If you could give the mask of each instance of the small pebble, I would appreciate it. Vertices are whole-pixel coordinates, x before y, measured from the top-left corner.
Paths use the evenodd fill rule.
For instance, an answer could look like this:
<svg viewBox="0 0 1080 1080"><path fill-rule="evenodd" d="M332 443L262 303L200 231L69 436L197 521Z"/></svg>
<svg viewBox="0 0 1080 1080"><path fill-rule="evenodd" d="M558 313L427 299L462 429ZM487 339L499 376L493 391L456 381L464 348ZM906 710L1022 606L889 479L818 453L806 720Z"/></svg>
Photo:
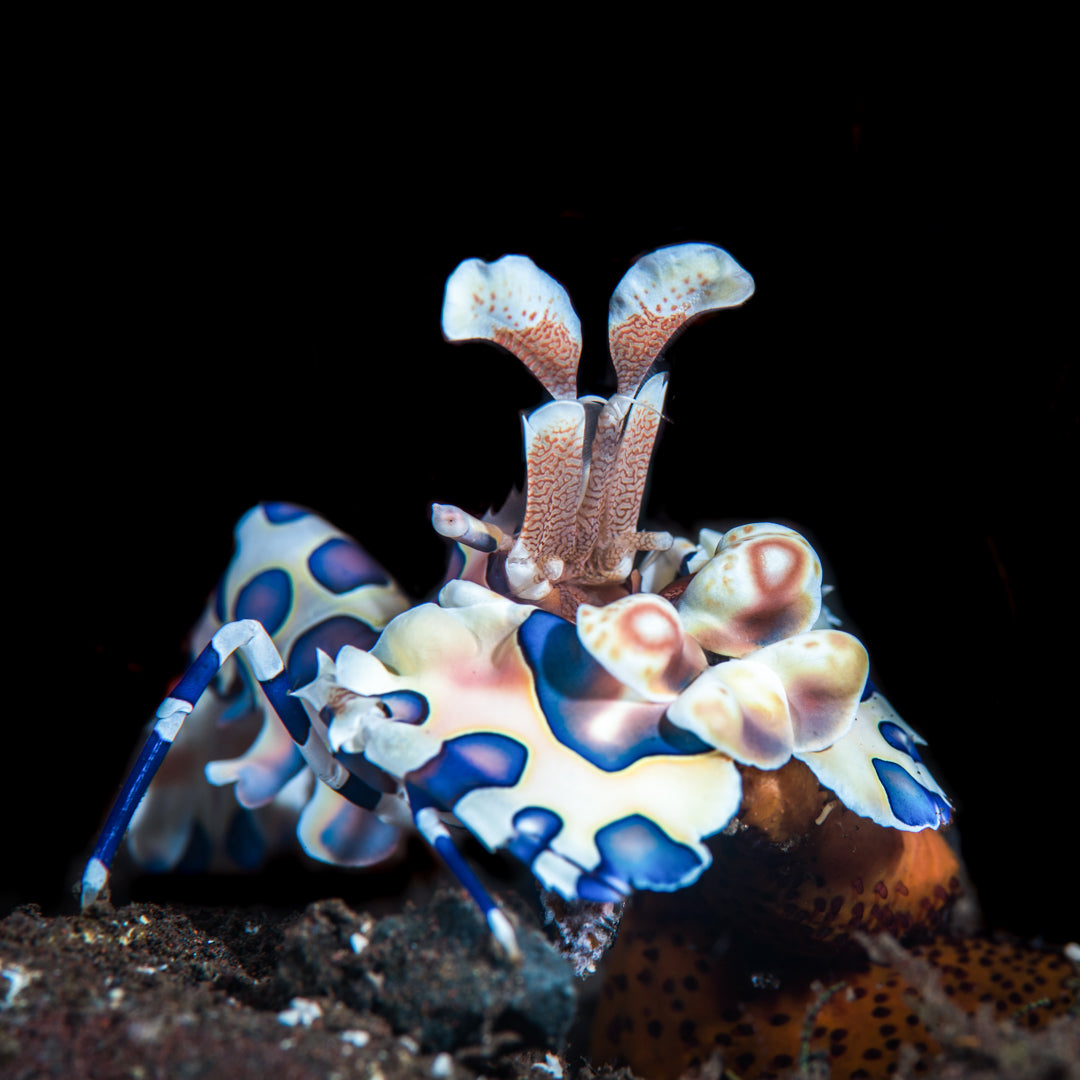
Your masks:
<svg viewBox="0 0 1080 1080"><path fill-rule="evenodd" d="M323 1014L320 1005L316 1002L301 998L293 998L290 1003L290 1008L279 1012L277 1018L280 1023L289 1026L301 1026L308 1027Z"/></svg>

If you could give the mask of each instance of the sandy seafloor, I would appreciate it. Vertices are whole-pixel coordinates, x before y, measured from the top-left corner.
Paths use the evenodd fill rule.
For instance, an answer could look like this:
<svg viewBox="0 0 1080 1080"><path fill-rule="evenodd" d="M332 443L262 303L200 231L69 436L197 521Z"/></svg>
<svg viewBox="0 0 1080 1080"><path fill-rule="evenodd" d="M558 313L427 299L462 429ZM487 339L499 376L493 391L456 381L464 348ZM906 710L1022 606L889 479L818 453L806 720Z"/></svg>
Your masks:
<svg viewBox="0 0 1080 1080"><path fill-rule="evenodd" d="M0 959L7 985L0 1021L0 1073L6 1080L148 1078L380 1078L517 1078L634 1076L589 1060L584 1041L589 997L602 976L580 982L539 930L532 910L512 902L524 959L517 967L496 954L479 915L464 895L442 887L420 905L409 902L397 914L371 915L336 898L290 908L136 902L116 908L102 902L82 916L44 916L34 907L19 908L0 922ZM944 1053L923 1077L1065 1080L1080 1076L1080 1016L1061 1017L1038 1031L980 1016L938 1016ZM820 1060L812 1059L804 1072L797 1065L776 1075L817 1080L833 1075ZM694 1076L737 1077L737 1070L724 1073L718 1056Z"/></svg>

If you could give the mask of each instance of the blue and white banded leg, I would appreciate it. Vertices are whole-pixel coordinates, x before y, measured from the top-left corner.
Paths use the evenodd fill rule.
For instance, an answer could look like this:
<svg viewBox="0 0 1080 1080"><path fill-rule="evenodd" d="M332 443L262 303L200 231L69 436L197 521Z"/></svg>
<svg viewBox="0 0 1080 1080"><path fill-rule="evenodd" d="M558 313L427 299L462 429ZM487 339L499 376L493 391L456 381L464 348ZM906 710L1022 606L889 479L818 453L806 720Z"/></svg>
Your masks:
<svg viewBox="0 0 1080 1080"><path fill-rule="evenodd" d="M472 898L479 908L498 947L514 962L520 961L521 955L512 925L482 884L454 843L435 806L416 788L410 785L409 794L417 830Z"/></svg>
<svg viewBox="0 0 1080 1080"><path fill-rule="evenodd" d="M382 793L364 782L333 756L321 733L312 724L300 700L291 695L285 665L273 641L259 621L247 619L226 624L218 630L156 712L156 722L134 765L125 779L84 870L81 883L81 908L91 906L108 883L110 868L132 818L185 721L222 666L235 651L241 652L286 730L317 779L354 804L398 825L409 812L398 795ZM430 802L416 789L412 791L417 801L411 810L412 823L477 903L498 946L514 961L521 955L510 923L464 860Z"/></svg>
<svg viewBox="0 0 1080 1080"><path fill-rule="evenodd" d="M285 666L271 638L260 623L253 619L224 624L215 634L156 712L156 722L113 805L82 877L81 903L84 908L93 902L107 883L110 867L135 811L189 714L227 659L239 649L298 749L316 776L352 803L372 811L389 809L380 803L397 801L371 788L334 759L322 738L313 728L301 703L290 695Z"/></svg>

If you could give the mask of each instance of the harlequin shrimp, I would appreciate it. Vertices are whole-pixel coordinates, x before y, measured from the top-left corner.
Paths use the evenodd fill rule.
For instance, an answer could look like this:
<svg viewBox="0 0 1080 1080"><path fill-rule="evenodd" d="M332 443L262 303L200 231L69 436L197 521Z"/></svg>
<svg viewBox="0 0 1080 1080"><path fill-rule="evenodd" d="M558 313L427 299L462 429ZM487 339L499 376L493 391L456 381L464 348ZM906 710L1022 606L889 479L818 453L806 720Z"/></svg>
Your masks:
<svg viewBox="0 0 1080 1080"><path fill-rule="evenodd" d="M454 506L433 505L433 528L457 544L450 571L434 602L412 603L361 546L310 511L284 503L260 504L237 525L235 555L192 636L193 663L163 703L102 830L81 880L84 907L101 895L124 835L137 862L160 871L185 862L255 864L293 828L309 856L342 866L367 867L392 857L407 829L418 831L477 902L502 950L517 955L513 928L454 845L448 824L520 859L544 887L568 901L613 904L637 891L654 894L642 918L665 896L687 897L691 913L658 954L656 931L640 923L622 937L598 1022L597 1053L627 1058L648 1075L673 1075L704 1053L705 1018L673 1026L694 980L706 1017L741 1010L740 988L706 987L702 942L715 942L718 924L774 942L798 957L859 955L851 934L936 926L960 890L959 862L939 831L951 821L952 804L919 755L923 741L870 682L867 650L822 607L822 565L806 538L779 523L754 523L686 539L638 528L648 469L662 418L668 376L655 368L667 343L695 317L742 304L755 290L751 276L723 249L686 243L647 254L626 273L610 301L609 346L618 386L610 398L576 394L581 325L562 286L522 256L462 262L447 282L441 325L449 341L488 340L513 353L552 397L524 419L526 490L482 519ZM656 999L640 1022L627 995L634 979ZM725 1019L710 1038L725 1047Z"/></svg>

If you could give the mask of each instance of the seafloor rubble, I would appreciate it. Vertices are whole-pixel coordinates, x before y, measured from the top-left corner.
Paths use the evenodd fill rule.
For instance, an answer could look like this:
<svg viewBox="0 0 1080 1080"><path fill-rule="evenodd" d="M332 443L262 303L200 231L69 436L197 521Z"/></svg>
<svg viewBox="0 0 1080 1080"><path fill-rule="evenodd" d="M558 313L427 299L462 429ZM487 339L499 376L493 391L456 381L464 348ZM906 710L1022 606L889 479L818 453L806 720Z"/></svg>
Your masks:
<svg viewBox="0 0 1080 1080"><path fill-rule="evenodd" d="M494 955L484 926L472 906L454 891L440 891L431 902L378 918L355 911L340 900L325 900L299 910L201 908L138 903L116 909L100 903L88 915L48 917L32 906L18 909L0 923L0 964L7 982L0 1018L0 1073L6 1078L247 1078L297 1080L310 1077L427 1078L450 1080L477 1077L627 1077L633 1073L592 1065L568 1040L581 984L524 912L517 921L525 962L516 968ZM922 1077L1080 1078L1080 1018L1064 1016L1037 1032L981 1014L969 1019L935 987L935 974L893 944L881 943L909 979L921 980L924 1002L944 1046L942 1058ZM813 1058L792 1064L788 1076L829 1077L828 1065ZM735 1079L739 1074L714 1057L697 1075Z"/></svg>
<svg viewBox="0 0 1080 1080"><path fill-rule="evenodd" d="M466 899L452 892L438 894L430 904L376 920L353 911L338 899L312 904L304 911L170 907L139 903L116 909L100 904L85 916L48 918L31 907L16 910L0 924L0 954L7 987L0 1029L0 1073L6 1077L273 1077L288 1080L317 1076L462 1077L493 1073L524 1076L564 1041L574 1016L576 992L572 974L537 930L521 929L523 963L516 968L493 955L486 928Z"/></svg>

